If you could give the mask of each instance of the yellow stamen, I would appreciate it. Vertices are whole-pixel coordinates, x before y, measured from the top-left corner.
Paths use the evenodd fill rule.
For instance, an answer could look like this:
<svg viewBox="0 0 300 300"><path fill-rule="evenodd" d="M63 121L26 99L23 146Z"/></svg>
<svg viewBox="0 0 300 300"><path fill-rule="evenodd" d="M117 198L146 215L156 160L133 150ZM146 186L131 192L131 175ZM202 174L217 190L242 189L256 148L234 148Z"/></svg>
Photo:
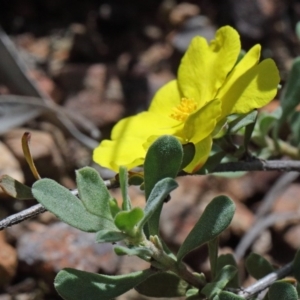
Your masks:
<svg viewBox="0 0 300 300"><path fill-rule="evenodd" d="M173 113L169 116L172 118L179 121L183 121L183 122L187 119L190 114L194 112L197 108L197 104L193 98L189 99L190 98L182 98L180 104L173 108Z"/></svg>

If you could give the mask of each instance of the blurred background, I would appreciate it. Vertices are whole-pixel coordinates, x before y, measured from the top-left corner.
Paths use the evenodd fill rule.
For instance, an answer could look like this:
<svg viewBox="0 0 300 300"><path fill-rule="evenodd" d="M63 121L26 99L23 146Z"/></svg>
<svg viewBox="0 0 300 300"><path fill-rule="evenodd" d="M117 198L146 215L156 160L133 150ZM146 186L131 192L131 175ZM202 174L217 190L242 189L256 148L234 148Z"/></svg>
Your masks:
<svg viewBox="0 0 300 300"><path fill-rule="evenodd" d="M217 28L224 25L231 25L239 31L244 51L259 42L262 46L262 58L274 58L279 68L283 85L294 58L300 54L300 0L201 0L197 1L153 0L114 0L108 1L80 0L0 0L0 122L0 175L7 174L30 186L35 181L25 161L21 146L21 137L25 131L31 132L31 148L33 157L41 176L55 179L68 188L75 188L74 170L87 165L95 166L104 178L111 178L114 174L93 164L91 157L92 149L104 138L109 138L112 126L121 118L147 109L154 94L158 88L175 77L181 57L194 36L200 35L212 40ZM147 264L139 259L130 257L117 257L109 244L96 245L92 235L81 232L61 223L50 212L0 232L0 300L59 299L53 287L53 278L61 268L68 267L109 274L121 274L145 268ZM231 227L222 237L220 252L234 252L241 238L255 222L255 212L268 191L282 174L275 172L253 172L236 178L205 176L179 178L180 187L174 192L162 215L162 234L172 249L176 251L209 201L217 194L226 193L236 201L237 211ZM264 255L275 264L284 264L291 260L300 243L300 224L292 219L259 232L254 242L242 253L241 259L249 249ZM276 196L271 212L289 212L299 209L300 186L292 181L298 178L294 176ZM0 189L0 219L34 205L35 201L18 201L8 197ZM197 271L208 272L207 248L201 248L186 257L186 262ZM130 193L135 205L144 206L143 193L137 188L131 186ZM140 295L130 292L121 299L143 299ZM279 106L276 99L264 109L272 111ZM120 194L118 189L110 191L120 201ZM251 283L251 279L244 275L245 285Z"/></svg>

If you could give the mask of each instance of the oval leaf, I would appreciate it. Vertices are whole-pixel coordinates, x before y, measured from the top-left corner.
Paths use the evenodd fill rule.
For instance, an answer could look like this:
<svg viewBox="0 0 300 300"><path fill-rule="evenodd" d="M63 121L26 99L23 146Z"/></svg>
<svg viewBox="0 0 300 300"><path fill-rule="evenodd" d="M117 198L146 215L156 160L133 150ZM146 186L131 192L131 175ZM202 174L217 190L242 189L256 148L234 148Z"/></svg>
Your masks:
<svg viewBox="0 0 300 300"><path fill-rule="evenodd" d="M268 294L269 299L276 300L298 300L298 295L295 287L291 284L286 282L281 282L279 281L272 284L269 289Z"/></svg>
<svg viewBox="0 0 300 300"><path fill-rule="evenodd" d="M207 206L204 211L202 215L192 230L183 243L178 252L177 257L179 261L189 252L215 238L223 231L228 227L233 217L235 210L235 205L232 200L228 197L224 196L218 196L211 201Z"/></svg>
<svg viewBox="0 0 300 300"><path fill-rule="evenodd" d="M232 121L229 124L229 128L228 130L230 134L234 133L238 131L242 128L247 126L247 125L255 123L257 115L257 111L255 110L247 114L239 115Z"/></svg>
<svg viewBox="0 0 300 300"><path fill-rule="evenodd" d="M233 266L229 265L228 265L224 267L223 267L221 271L217 274L216 278L213 282L209 283L208 282L202 290L201 289L201 294L204 294L207 298L212 299L222 291L237 273L237 268Z"/></svg>
<svg viewBox="0 0 300 300"><path fill-rule="evenodd" d="M21 200L34 199L34 196L32 195L31 188L27 186L16 180L8 175L4 175L0 177L0 186L3 190L5 193L14 198Z"/></svg>
<svg viewBox="0 0 300 300"><path fill-rule="evenodd" d="M110 208L109 202L112 198L107 189L107 188L102 179L96 170L90 167L85 167L76 171L76 179L78 190L79 196L82 202L86 208L89 212L102 218L103 217L107 219L113 220L111 213Z"/></svg>
<svg viewBox="0 0 300 300"><path fill-rule="evenodd" d="M99 231L103 229L108 229L115 230L116 228L114 224L111 220L97 217L86 210L82 202L67 189L56 182L50 179L41 179L34 183L32 188L32 192L34 196L44 207L55 215L60 219L66 223L70 225L83 231L90 232L95 232Z"/></svg>
<svg viewBox="0 0 300 300"><path fill-rule="evenodd" d="M126 238L127 236L127 235L121 232L117 231L101 230L96 233L96 242L99 243L112 243L120 241Z"/></svg>
<svg viewBox="0 0 300 300"><path fill-rule="evenodd" d="M218 257L217 264L216 273L218 274L221 270L221 269L227 265L231 265L237 268L237 264L233 255L234 254L223 254ZM240 286L239 282L239 278L238 273L230 280L226 286L227 287L233 288L237 288L237 290Z"/></svg>
<svg viewBox="0 0 300 300"><path fill-rule="evenodd" d="M115 217L115 225L122 231L127 232L131 232L136 224L143 218L144 214L143 210L141 208L137 207L136 207L129 211L122 211L118 213Z"/></svg>
<svg viewBox="0 0 300 300"><path fill-rule="evenodd" d="M93 300L107 300L112 299L126 292L142 282L156 272L150 269L149 269L124 275L112 276L91 273L74 269L67 268L59 272L54 281L54 286L61 297L66 300L80 300L84 299Z"/></svg>
<svg viewBox="0 0 300 300"><path fill-rule="evenodd" d="M299 82L300 74L300 57L297 57L294 61L292 67L292 68L288 76L287 81L285 85L280 98L282 109L282 115L280 120L280 124L281 124L285 121L289 114L293 113L300 100L300 80Z"/></svg>
<svg viewBox="0 0 300 300"><path fill-rule="evenodd" d="M155 184L162 179L168 177L175 178L179 172L183 157L183 151L182 146L178 140L174 137L165 135L158 138L150 147L146 155L144 166L144 177L146 198L147 200Z"/></svg>
<svg viewBox="0 0 300 300"><path fill-rule="evenodd" d="M150 297L180 297L185 295L189 285L187 282L179 278L178 276L171 272L162 272L154 275L150 277L143 282L134 288L141 294Z"/></svg>
<svg viewBox="0 0 300 300"><path fill-rule="evenodd" d="M272 272L275 271L273 267L265 258L260 255L255 253L251 253L247 258L245 264L245 266L250 275L256 279L260 279Z"/></svg>
<svg viewBox="0 0 300 300"><path fill-rule="evenodd" d="M144 210L144 215L143 219L139 222L138 226L141 231L142 229L146 223L151 217L155 212L161 206L168 195L171 191L178 187L178 185L176 181L171 178L166 178L161 180L154 186L154 187L149 197L145 207Z"/></svg>
<svg viewBox="0 0 300 300"><path fill-rule="evenodd" d="M165 135L158 138L150 147L146 155L144 165L144 177L145 191L146 199L148 199L156 183L165 178L175 178L180 170L183 158L183 149L181 144L176 138L172 136ZM149 222L149 235L157 235L159 231L159 220L162 204L152 216Z"/></svg>

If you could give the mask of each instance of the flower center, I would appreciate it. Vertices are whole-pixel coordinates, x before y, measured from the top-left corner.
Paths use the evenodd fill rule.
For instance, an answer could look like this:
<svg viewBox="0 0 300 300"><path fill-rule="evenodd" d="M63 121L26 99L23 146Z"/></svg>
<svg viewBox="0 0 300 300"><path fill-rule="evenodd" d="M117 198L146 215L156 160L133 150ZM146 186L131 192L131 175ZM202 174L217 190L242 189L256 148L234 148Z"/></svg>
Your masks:
<svg viewBox="0 0 300 300"><path fill-rule="evenodd" d="M189 116L192 113L197 109L197 104L193 98L182 98L180 104L172 108L173 112L170 116L172 118L179 121L183 121L184 122Z"/></svg>

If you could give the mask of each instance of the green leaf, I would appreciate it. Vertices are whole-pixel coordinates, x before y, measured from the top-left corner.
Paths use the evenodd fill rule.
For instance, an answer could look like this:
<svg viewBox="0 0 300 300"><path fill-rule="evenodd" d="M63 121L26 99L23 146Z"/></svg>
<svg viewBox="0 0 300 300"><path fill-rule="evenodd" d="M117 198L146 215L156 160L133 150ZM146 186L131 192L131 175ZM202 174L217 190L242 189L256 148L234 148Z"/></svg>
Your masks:
<svg viewBox="0 0 300 300"><path fill-rule="evenodd" d="M96 242L99 243L112 243L117 242L123 240L127 237L127 235L119 231L101 230L96 233Z"/></svg>
<svg viewBox="0 0 300 300"><path fill-rule="evenodd" d="M211 135L214 138L212 139L217 139L221 138L227 133L228 127L227 117L226 117L217 122L217 123Z"/></svg>
<svg viewBox="0 0 300 300"><path fill-rule="evenodd" d="M147 261L151 258L152 254L152 251L149 249L145 247L135 247L129 248L121 246L120 247L119 245L114 247L114 251L117 255L121 256L126 255L133 256L137 256Z"/></svg>
<svg viewBox="0 0 300 300"><path fill-rule="evenodd" d="M180 168L183 158L183 149L181 143L174 137L165 135L158 138L150 147L146 155L144 166L144 172L145 190L146 198L147 200L153 188L157 182L164 178L170 177L175 178L180 170Z"/></svg>
<svg viewBox="0 0 300 300"><path fill-rule="evenodd" d="M257 111L255 110L247 114L239 115L232 121L229 123L229 127L228 131L230 134L235 133L240 130L240 129L249 125L255 123L257 115Z"/></svg>
<svg viewBox="0 0 300 300"><path fill-rule="evenodd" d="M157 182L164 178L170 177L171 178L175 178L180 170L183 158L183 149L181 143L174 137L165 135L158 138L150 147L146 155L144 166L144 175L145 191L146 199L148 200L152 190ZM162 208L162 204L152 216L150 220L148 221L149 225L149 232L146 233L152 235L157 235L159 230L159 221L160 213Z"/></svg>
<svg viewBox="0 0 300 300"><path fill-rule="evenodd" d="M231 265L237 268L237 265L235 260L233 254L223 254L218 257L217 264L217 269L216 273L218 274L224 266L229 265ZM239 288L240 286L238 274L237 274L232 278L231 282L230 280L226 286L226 287L235 288Z"/></svg>
<svg viewBox="0 0 300 300"><path fill-rule="evenodd" d="M138 226L139 230L141 230L155 212L156 210L160 208L166 198L171 191L178 187L178 185L174 179L170 178L165 178L156 183L156 184L151 192L145 207L144 210L144 215L143 219L139 222Z"/></svg>
<svg viewBox="0 0 300 300"><path fill-rule="evenodd" d="M92 300L109 300L121 295L142 282L155 273L155 271L149 269L124 275L113 276L97 274L87 272L68 268L59 272L54 281L54 286L61 297L66 300L81 300L85 299Z"/></svg>
<svg viewBox="0 0 300 300"><path fill-rule="evenodd" d="M144 214L143 210L137 206L129 211L122 211L118 213L115 217L115 225L122 231L129 233L133 230L134 226L143 218Z"/></svg>
<svg viewBox="0 0 300 300"><path fill-rule="evenodd" d="M237 272L237 268L233 266L229 265L223 267L219 273L217 274L216 278L213 282L209 283L208 282L202 290L201 289L201 294L203 294L208 298L210 299L219 294L226 286L231 279L235 276Z"/></svg>
<svg viewBox="0 0 300 300"><path fill-rule="evenodd" d="M300 103L300 57L297 57L293 62L292 68L288 76L287 81L284 87L280 98L282 109L282 115L280 119L280 124L282 124L287 118L290 114L294 112L295 107Z"/></svg>
<svg viewBox="0 0 300 300"><path fill-rule="evenodd" d="M121 166L119 169L119 177L120 185L122 196L123 201L122 205L122 209L126 211L132 210L131 209L131 201L128 194L128 172L126 167Z"/></svg>
<svg viewBox="0 0 300 300"><path fill-rule="evenodd" d="M293 144L299 147L300 141L300 113L299 111L295 111L291 116L290 121L290 125L292 133L292 140Z"/></svg>
<svg viewBox="0 0 300 300"><path fill-rule="evenodd" d="M191 162L195 155L195 145L192 143L188 143L184 145L183 146L183 155L182 162L180 168L181 171L183 169Z"/></svg>
<svg viewBox="0 0 300 300"><path fill-rule="evenodd" d="M32 190L33 195L44 207L55 215L60 219L66 223L70 225L83 231L90 232L96 232L100 230L106 229L115 230L116 228L113 222L109 219L104 218L100 218L88 212L80 200L75 196L67 189L56 182L50 179L41 179L34 183Z"/></svg>
<svg viewBox="0 0 300 300"><path fill-rule="evenodd" d="M230 292L226 291L222 291L219 295L219 300L243 300L246 299Z"/></svg>
<svg viewBox="0 0 300 300"><path fill-rule="evenodd" d="M16 180L8 175L2 175L0 178L0 186L3 190L5 193L14 198L21 200L34 199L34 196L32 195L31 188L27 186Z"/></svg>
<svg viewBox="0 0 300 300"><path fill-rule="evenodd" d="M298 296L296 288L291 284L286 282L278 281L277 281L270 286L268 293L269 299L276 300L298 300Z"/></svg>
<svg viewBox="0 0 300 300"><path fill-rule="evenodd" d="M218 152L209 157L208 159L202 168L195 173L198 174L203 175L208 174L213 172L213 171L220 163L225 156L226 154L227 153L222 150Z"/></svg>
<svg viewBox="0 0 300 300"><path fill-rule="evenodd" d="M258 115L257 122L256 122L254 130L252 134L252 139L255 143L261 147L265 147L269 145L266 139L268 136L272 128L274 128L280 117L281 117L282 111L281 107L278 108L278 109L271 113L269 113L263 112Z"/></svg>
<svg viewBox="0 0 300 300"><path fill-rule="evenodd" d="M274 123L278 121L278 119L280 118L273 114L266 114L261 117L260 118L259 122L259 126L261 133L261 135L265 135L264 136L268 134L270 130L274 125Z"/></svg>
<svg viewBox="0 0 300 300"><path fill-rule="evenodd" d="M295 255L293 262L293 274L295 278L296 278L299 283L300 281L300 250L298 250Z"/></svg>
<svg viewBox="0 0 300 300"><path fill-rule="evenodd" d="M79 196L87 211L97 216L113 221L111 213L110 206L109 202L112 198L105 185L102 179L96 170L90 167L85 167L76 171L76 179L78 190Z"/></svg>
<svg viewBox="0 0 300 300"><path fill-rule="evenodd" d="M194 249L214 239L223 231L228 227L233 217L235 209L235 205L232 200L228 197L224 196L218 196L211 201L207 206L204 211L202 215L181 246L178 252L177 257L179 261L188 253Z"/></svg>
<svg viewBox="0 0 300 300"><path fill-rule="evenodd" d="M243 145L244 147L246 152L248 152L248 146L250 142L255 126L257 120L257 111L253 111L256 113L255 116L255 118L253 122L245 126L244 142Z"/></svg>
<svg viewBox="0 0 300 300"><path fill-rule="evenodd" d="M140 293L145 296L152 297L167 297L165 298L185 296L189 284L183 280L178 277L178 276L171 272L162 272L154 275L150 277L143 282L134 288Z"/></svg>
<svg viewBox="0 0 300 300"><path fill-rule="evenodd" d="M113 198L109 200L109 205L111 214L113 218L117 215L116 214L120 212L121 210L118 205L117 200L114 198Z"/></svg>
<svg viewBox="0 0 300 300"><path fill-rule="evenodd" d="M219 247L219 240L217 236L216 238L208 242L209 262L210 260L211 272L212 278L216 277L217 271L218 251Z"/></svg>
<svg viewBox="0 0 300 300"><path fill-rule="evenodd" d="M245 262L245 266L250 275L256 279L260 279L272 272L275 271L273 267L265 258L260 255L256 253L251 253L247 258Z"/></svg>
<svg viewBox="0 0 300 300"><path fill-rule="evenodd" d="M295 109L300 102L300 57L297 57L293 62L293 64L288 76L287 81L282 91L280 99L282 110L282 114L274 129L273 137L278 149L278 140L279 132L281 127L288 118L295 110Z"/></svg>
<svg viewBox="0 0 300 300"><path fill-rule="evenodd" d="M198 300L203 299L203 297L199 295L199 289L192 288L190 289L186 292L186 300Z"/></svg>

